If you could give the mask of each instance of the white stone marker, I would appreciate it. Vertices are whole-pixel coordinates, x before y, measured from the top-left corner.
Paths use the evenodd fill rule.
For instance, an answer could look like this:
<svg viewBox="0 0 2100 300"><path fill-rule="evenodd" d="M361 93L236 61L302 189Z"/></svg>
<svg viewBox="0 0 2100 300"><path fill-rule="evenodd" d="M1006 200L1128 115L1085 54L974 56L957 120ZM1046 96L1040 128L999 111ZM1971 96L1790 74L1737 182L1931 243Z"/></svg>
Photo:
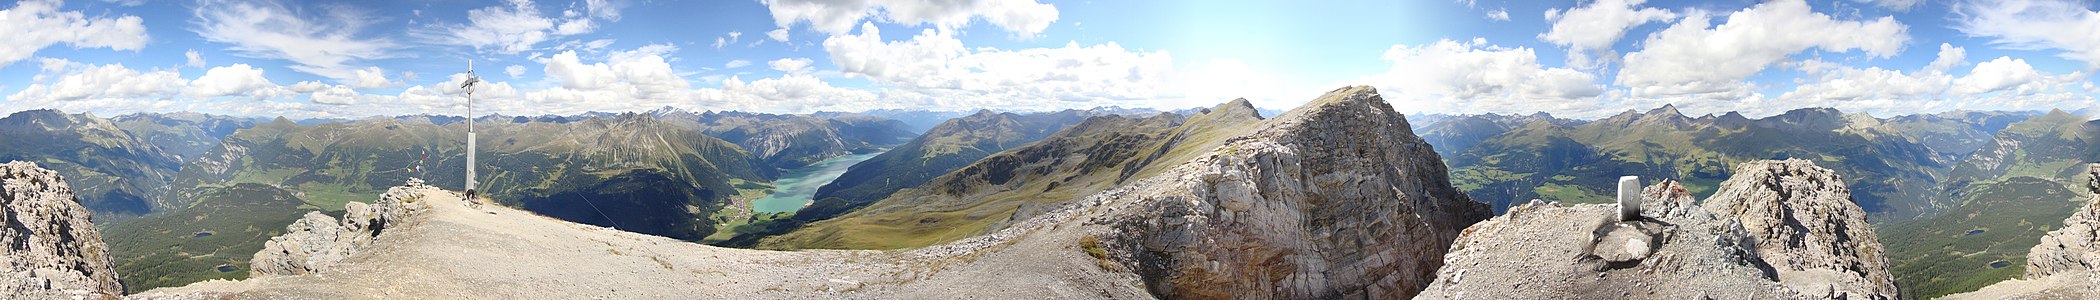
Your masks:
<svg viewBox="0 0 2100 300"><path fill-rule="evenodd" d="M1640 208L1642 199L1640 197L1640 184L1638 176L1622 176L1618 182L1618 199L1619 211L1618 216L1620 221L1631 221L1640 218Z"/></svg>

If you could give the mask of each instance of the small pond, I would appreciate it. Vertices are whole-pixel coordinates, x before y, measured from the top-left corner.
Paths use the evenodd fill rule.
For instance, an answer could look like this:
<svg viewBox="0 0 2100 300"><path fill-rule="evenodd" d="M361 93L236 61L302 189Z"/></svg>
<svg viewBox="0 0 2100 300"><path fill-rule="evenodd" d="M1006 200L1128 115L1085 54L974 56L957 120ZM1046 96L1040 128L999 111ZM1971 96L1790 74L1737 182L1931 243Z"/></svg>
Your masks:
<svg viewBox="0 0 2100 300"><path fill-rule="evenodd" d="M237 266L227 265L221 265L216 267L217 271L222 273L233 272L238 270Z"/></svg>
<svg viewBox="0 0 2100 300"><path fill-rule="evenodd" d="M1974 229L1969 231L1964 235L1967 236L1972 236L1984 233L1987 230L1983 229Z"/></svg>
<svg viewBox="0 0 2100 300"><path fill-rule="evenodd" d="M1994 269L1998 269L2007 267L2011 264L2009 262L2000 260L2002 261L1994 261L1989 263L1989 266Z"/></svg>
<svg viewBox="0 0 2100 300"><path fill-rule="evenodd" d="M197 238L208 237L214 235L214 233L209 231L201 231L193 234L192 238Z"/></svg>

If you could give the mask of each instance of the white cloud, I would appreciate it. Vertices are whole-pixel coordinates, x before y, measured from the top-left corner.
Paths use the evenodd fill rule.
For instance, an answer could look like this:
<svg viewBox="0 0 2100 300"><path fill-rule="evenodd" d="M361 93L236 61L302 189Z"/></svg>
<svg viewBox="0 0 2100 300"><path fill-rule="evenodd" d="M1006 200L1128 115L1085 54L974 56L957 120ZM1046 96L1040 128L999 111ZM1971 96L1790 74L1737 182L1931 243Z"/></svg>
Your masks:
<svg viewBox="0 0 2100 300"><path fill-rule="evenodd" d="M945 1L891 0L761 0L768 8L777 26L785 30L795 24L806 22L815 30L836 35L849 34L855 25L867 20L906 25L932 24L945 32L964 27L974 20L983 20L1021 37L1031 37L1041 32L1058 18L1059 12L1054 6L1032 0L967 0ZM779 35L772 35L775 40L786 41L786 35L783 30Z"/></svg>
<svg viewBox="0 0 2100 300"><path fill-rule="evenodd" d="M1388 72L1362 79L1367 83L1378 87L1396 107L1404 110L1448 112L1501 112L1594 110L1604 89L1592 74L1568 68L1547 68L1538 63L1535 53L1529 48L1507 48L1490 45L1483 38L1467 42L1442 40L1423 46L1394 45L1382 57L1392 63Z"/></svg>
<svg viewBox="0 0 2100 300"><path fill-rule="evenodd" d="M1787 59L1790 55L1811 49L1833 52L1842 52L1857 49L1872 57L1890 57L1896 55L1908 40L1905 27L1889 16L1869 21L1842 21L1814 11L1802 0L1781 0L1757 5L1729 15L1727 23L1708 29L1710 17L1700 12L1692 12L1670 27L1649 37L1643 49L1626 55L1615 83L1629 88L1635 97L1693 96L1712 99L1748 97L1753 87L1743 80Z"/></svg>
<svg viewBox="0 0 2100 300"><path fill-rule="evenodd" d="M653 99L676 98L675 94L689 89L690 83L675 74L664 58L653 54L642 54L619 58L603 63L583 63L574 51L566 51L553 56L546 61L545 73L556 79L560 84L556 92L573 95L588 94L600 97L645 101Z"/></svg>
<svg viewBox="0 0 2100 300"><path fill-rule="evenodd" d="M588 15L571 10L566 11L559 17L544 16L536 5L528 0L511 0L506 5L480 8L469 11L466 24L439 24L429 30L416 32L432 43L451 45L469 46L478 50L504 54L515 54L530 50L536 50L539 44L562 37L590 33L598 28L595 18L611 21L620 18L617 9L603 1L590 1L587 5L591 8Z"/></svg>
<svg viewBox="0 0 2100 300"><path fill-rule="evenodd" d="M879 105L876 94L865 91L835 87L814 77L797 74L792 74L777 78L769 78L746 82L733 76L723 82L720 96L726 100L744 103L752 108L775 111L809 112L821 110L843 111L863 109L870 106Z"/></svg>
<svg viewBox="0 0 2100 300"><path fill-rule="evenodd" d="M1510 17L1506 9L1496 9L1486 13L1486 16L1489 20L1505 22L1510 21Z"/></svg>
<svg viewBox="0 0 2100 300"><path fill-rule="evenodd" d="M1937 58L1927 66L1925 70L1930 71L1946 71L1956 67L1968 64L1966 60L1966 48L1952 46L1951 44L1943 43L1940 47Z"/></svg>
<svg viewBox="0 0 2100 300"><path fill-rule="evenodd" d="M1921 0L1854 0L1855 2L1870 3L1881 7L1898 11L1907 11L1918 4L1924 2Z"/></svg>
<svg viewBox="0 0 2100 300"><path fill-rule="evenodd" d="M193 49L189 50L185 53L186 61L186 66L200 68L204 67L206 63L199 53Z"/></svg>
<svg viewBox="0 0 2100 300"><path fill-rule="evenodd" d="M511 65L504 69L505 73L511 77L516 78L522 76L527 70L524 66L520 65Z"/></svg>
<svg viewBox="0 0 2100 300"><path fill-rule="evenodd" d="M117 109L141 109L163 102L182 90L187 83L177 71L169 70L137 71L119 64L101 65L90 65L77 63L62 59L41 59L41 72L32 79L32 83L14 94L8 96L5 103L0 103L8 111L14 111L43 108L54 108L69 111L105 111Z"/></svg>
<svg viewBox="0 0 2100 300"><path fill-rule="evenodd" d="M813 60L806 58L782 58L784 59L773 60L768 63L771 68L778 71L789 74L805 74L810 71L810 67L813 63Z"/></svg>
<svg viewBox="0 0 2100 300"><path fill-rule="evenodd" d="M62 3L55 1L28 0L16 3L15 7L0 11L0 32L7 32L0 35L0 68L28 58L41 49L63 43L75 48L105 48L133 51L142 50L149 39L140 17L128 15L113 18L101 17L90 18L78 11L58 11Z"/></svg>
<svg viewBox="0 0 2100 300"><path fill-rule="evenodd" d="M116 4L122 6L129 7L133 7L142 5L146 3L146 0L102 0L102 2Z"/></svg>
<svg viewBox="0 0 2100 300"><path fill-rule="evenodd" d="M1112 105L1133 106L1160 95L1159 89L1172 73L1172 58L1167 52L1131 52L1114 43L1082 47L1073 42L1058 48L1038 48L1011 50L965 47L948 32L926 29L908 41L882 42L877 28L871 23L864 24L858 35L838 35L827 38L822 45L845 76L863 78L904 90L887 92L885 96L902 101L941 101L943 107L1019 108L1040 109L1051 107L1083 107Z"/></svg>
<svg viewBox="0 0 2100 300"><path fill-rule="evenodd" d="M353 87L361 89L375 89L392 87L400 84L387 78L384 71L378 67L369 67L361 69L355 70L355 75L347 84Z"/></svg>
<svg viewBox="0 0 2100 300"><path fill-rule="evenodd" d="M1950 65L1938 62L1910 74L1873 67L1860 69L1822 61L1803 62L1805 75L1797 87L1778 98L1791 107L1813 106L1838 108L1842 110L1887 115L1954 110L2028 110L2058 108L2071 109L2085 108L2080 103L2093 103L2084 73L2053 75L2037 71L2021 59L2002 57L1975 65L1967 76L1953 77L1941 67ZM1959 47L1942 47L1941 61L1962 55Z"/></svg>
<svg viewBox="0 0 2100 300"><path fill-rule="evenodd" d="M1541 40L1569 47L1568 61L1573 65L1586 68L1602 65L1591 57L1609 57L1617 55L1610 49L1632 28L1651 22L1665 21L1677 17L1675 13L1659 8L1636 8L1647 0L1599 0L1588 5L1566 10L1549 9L1544 16L1552 24L1548 31L1538 36Z"/></svg>
<svg viewBox="0 0 2100 300"><path fill-rule="evenodd" d="M782 29L777 29L766 32L767 36L772 40L784 42L788 40L789 36L789 31L784 28L780 28Z"/></svg>
<svg viewBox="0 0 2100 300"><path fill-rule="evenodd" d="M205 1L194 9L193 30L207 41L229 44L235 55L244 57L287 60L294 63L293 70L340 80L355 80L360 67L358 62L392 57L393 50L399 47L385 38L365 38L357 36L369 23L372 18L365 13L345 6L324 6L320 15L301 15L281 3L262 1Z"/></svg>
<svg viewBox="0 0 2100 300"><path fill-rule="evenodd" d="M586 0L586 6L591 17L611 21L619 21L621 18L621 10L626 5L624 2L612 0Z"/></svg>
<svg viewBox="0 0 2100 300"><path fill-rule="evenodd" d="M728 38L722 37L717 37L711 45L712 49L713 48L719 49L729 44Z"/></svg>
<svg viewBox="0 0 2100 300"><path fill-rule="evenodd" d="M185 96L202 98L240 95L261 96L269 96L265 90L279 87L263 76L263 71L246 64L235 64L230 66L210 68L205 74L190 82L184 93Z"/></svg>
<svg viewBox="0 0 2100 300"><path fill-rule="evenodd" d="M1968 76L1956 82L1954 89L1957 93L1974 94L2002 91L2041 79L2043 75L2022 59L2015 59L2008 57L2000 57L1994 60L1978 63Z"/></svg>
<svg viewBox="0 0 2100 300"><path fill-rule="evenodd" d="M738 59L729 61L724 64L724 68L727 69L742 68L740 67L748 66L752 64L750 61Z"/></svg>
<svg viewBox="0 0 2100 300"><path fill-rule="evenodd" d="M1952 27L1970 36L1993 38L1992 43L2009 49L2024 50L2054 49L2064 51L2059 56L2069 59L2084 61L2091 68L2100 69L2100 11L2093 10L2078 2L2053 0L2008 0L2004 1L1963 1L1953 4L1953 12L1958 16Z"/></svg>

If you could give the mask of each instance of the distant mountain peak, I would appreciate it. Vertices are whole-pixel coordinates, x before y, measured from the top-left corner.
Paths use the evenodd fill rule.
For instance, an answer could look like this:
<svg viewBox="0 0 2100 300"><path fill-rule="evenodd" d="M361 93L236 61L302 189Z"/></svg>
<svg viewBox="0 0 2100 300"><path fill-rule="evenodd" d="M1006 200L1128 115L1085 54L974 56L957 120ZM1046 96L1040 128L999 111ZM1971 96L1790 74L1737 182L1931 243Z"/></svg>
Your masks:
<svg viewBox="0 0 2100 300"><path fill-rule="evenodd" d="M1648 111L1645 115L1655 116L1659 115L1684 117L1684 115L1672 104L1667 103L1662 106Z"/></svg>

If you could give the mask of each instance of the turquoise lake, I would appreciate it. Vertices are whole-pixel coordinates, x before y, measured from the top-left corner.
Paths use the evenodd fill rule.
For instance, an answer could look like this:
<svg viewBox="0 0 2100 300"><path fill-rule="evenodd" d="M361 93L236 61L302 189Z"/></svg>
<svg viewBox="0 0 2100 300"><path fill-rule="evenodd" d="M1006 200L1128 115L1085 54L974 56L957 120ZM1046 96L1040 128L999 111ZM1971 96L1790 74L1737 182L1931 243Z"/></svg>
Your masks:
<svg viewBox="0 0 2100 300"><path fill-rule="evenodd" d="M754 209L760 213L794 212L809 204L818 188L834 180L843 174L850 166L877 156L881 152L841 156L821 161L810 166L787 171L781 178L773 182L775 188L773 193L752 201Z"/></svg>

